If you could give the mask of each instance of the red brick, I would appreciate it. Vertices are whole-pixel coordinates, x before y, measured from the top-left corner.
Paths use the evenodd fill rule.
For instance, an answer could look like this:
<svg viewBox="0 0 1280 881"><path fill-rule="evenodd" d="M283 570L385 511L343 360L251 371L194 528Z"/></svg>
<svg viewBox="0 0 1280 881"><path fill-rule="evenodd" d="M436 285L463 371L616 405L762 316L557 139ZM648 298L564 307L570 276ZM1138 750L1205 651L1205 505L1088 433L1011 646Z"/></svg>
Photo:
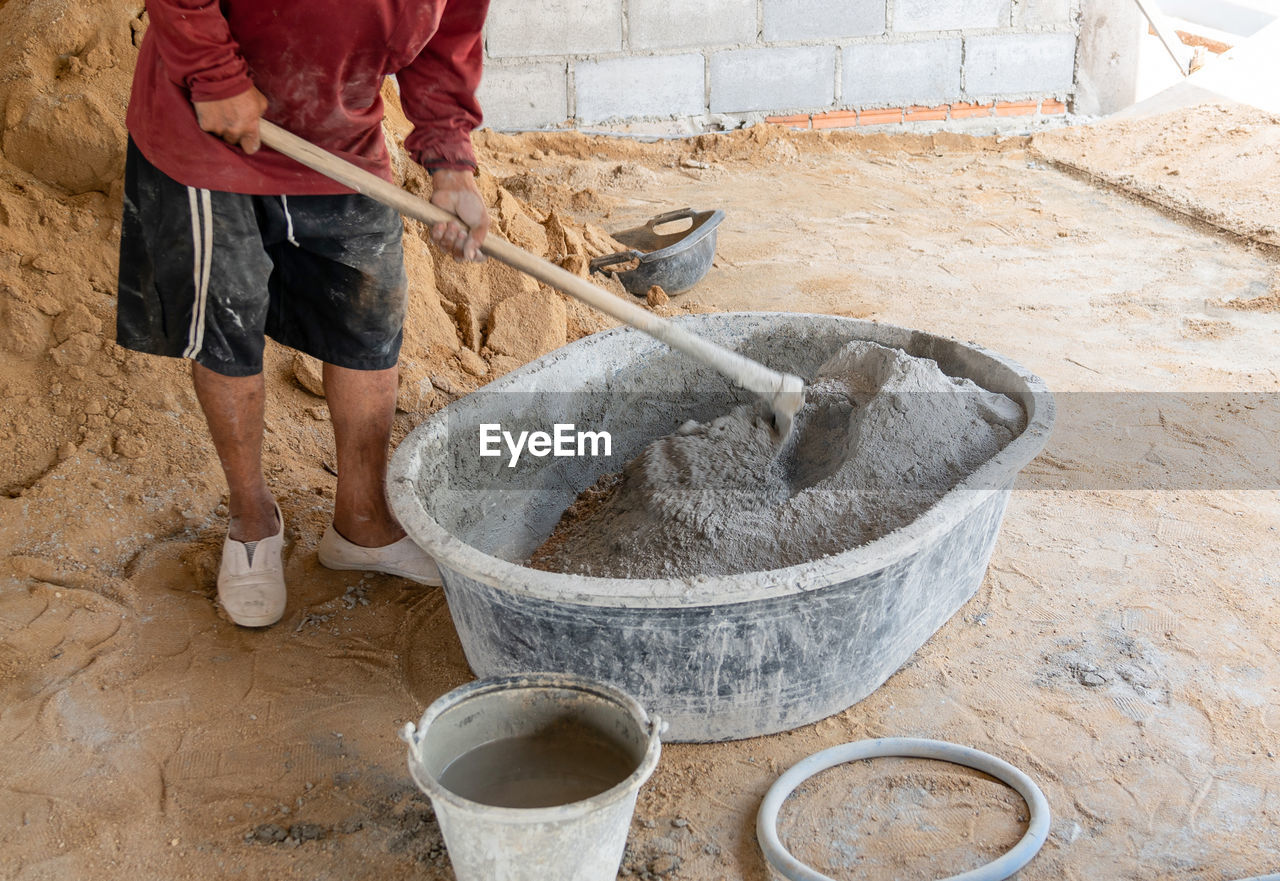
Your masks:
<svg viewBox="0 0 1280 881"><path fill-rule="evenodd" d="M995 106L997 116L1007 116L1028 115L1035 114L1038 108L1039 102L1035 101L1024 101L1020 102L997 102Z"/></svg>
<svg viewBox="0 0 1280 881"><path fill-rule="evenodd" d="M913 106L906 108L905 117L905 122L931 121L947 119L949 109L948 105L941 105L936 107Z"/></svg>
<svg viewBox="0 0 1280 881"><path fill-rule="evenodd" d="M990 116L993 109L993 104L961 103L954 103L951 106L950 119L958 119Z"/></svg>
<svg viewBox="0 0 1280 881"><path fill-rule="evenodd" d="M810 116L806 114L802 115L780 116L774 116L766 117L766 123L788 126L795 128L810 128Z"/></svg>
<svg viewBox="0 0 1280 881"><path fill-rule="evenodd" d="M900 108L892 108L861 110L858 115L858 122L859 126L900 123L903 117L904 109Z"/></svg>
<svg viewBox="0 0 1280 881"><path fill-rule="evenodd" d="M813 115L813 129L821 129L852 127L857 125L858 116L856 111L831 111Z"/></svg>
<svg viewBox="0 0 1280 881"><path fill-rule="evenodd" d="M1056 100L1049 99L1042 102L1041 109L1041 114L1062 114L1066 113L1066 107L1064 103Z"/></svg>

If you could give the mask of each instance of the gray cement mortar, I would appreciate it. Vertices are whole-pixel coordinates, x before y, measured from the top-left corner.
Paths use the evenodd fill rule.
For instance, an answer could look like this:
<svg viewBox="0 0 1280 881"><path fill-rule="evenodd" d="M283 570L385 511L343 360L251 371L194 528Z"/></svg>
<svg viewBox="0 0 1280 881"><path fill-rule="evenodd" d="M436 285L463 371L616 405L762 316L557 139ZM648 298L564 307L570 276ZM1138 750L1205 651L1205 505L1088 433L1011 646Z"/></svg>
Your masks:
<svg viewBox="0 0 1280 881"><path fill-rule="evenodd" d="M763 407L745 404L707 422L688 422L672 434L651 443L616 476L608 475L609 490L588 490L596 500L588 514L565 516L551 538L533 556L533 565L550 571L617 578L654 578L734 574L796 565L863 545L905 525L1009 443L1025 424L1021 406L1006 396L982 389L970 380L945 376L934 361L866 341L850 342L817 370L793 431L780 448Z"/></svg>

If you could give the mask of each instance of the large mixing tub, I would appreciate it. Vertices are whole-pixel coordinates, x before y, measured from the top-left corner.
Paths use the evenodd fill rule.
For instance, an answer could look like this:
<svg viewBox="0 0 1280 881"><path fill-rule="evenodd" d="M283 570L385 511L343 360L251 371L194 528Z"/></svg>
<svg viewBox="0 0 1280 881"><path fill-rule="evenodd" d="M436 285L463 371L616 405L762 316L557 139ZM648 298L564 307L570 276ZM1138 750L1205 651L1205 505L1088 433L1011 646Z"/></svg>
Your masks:
<svg viewBox="0 0 1280 881"><path fill-rule="evenodd" d="M985 349L929 334L833 316L779 313L694 315L679 320L689 331L806 378L849 339L866 339L936 360L944 372L1016 398L1027 409L1027 427L1011 444L912 523L868 545L802 565L730 576L643 580L570 576L526 568L521 562L550 534L567 505L603 473L618 470L646 444L691 419L707 420L747 397L710 371L638 332L617 329L585 338L519 369L433 415L400 444L392 462L390 492L393 507L408 533L440 563L447 602L472 670L480 677L540 671L568 672L612 683L670 722L669 740L723 741L791 729L845 709L877 688L976 591L985 573L1014 478L1045 444L1053 419L1053 400L1037 376ZM502 456L479 456L481 424L551 432L556 422L612 434L612 456L522 456L514 469L504 446Z"/></svg>

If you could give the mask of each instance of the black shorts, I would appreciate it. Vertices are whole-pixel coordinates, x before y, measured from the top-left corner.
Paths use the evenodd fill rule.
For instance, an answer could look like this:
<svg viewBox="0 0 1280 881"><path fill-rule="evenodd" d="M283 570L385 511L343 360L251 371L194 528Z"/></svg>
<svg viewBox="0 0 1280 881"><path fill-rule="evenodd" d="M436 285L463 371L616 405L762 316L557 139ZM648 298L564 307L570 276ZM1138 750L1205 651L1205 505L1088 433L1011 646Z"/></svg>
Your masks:
<svg viewBox="0 0 1280 881"><path fill-rule="evenodd" d="M376 370L395 366L400 351L407 292L402 245L403 224L397 212L361 195L259 196L204 190L179 184L149 163L130 140L127 156L118 289L117 340L123 347L152 354L188 358L224 376L248 376L261 372L265 335L326 362L346 368Z"/></svg>

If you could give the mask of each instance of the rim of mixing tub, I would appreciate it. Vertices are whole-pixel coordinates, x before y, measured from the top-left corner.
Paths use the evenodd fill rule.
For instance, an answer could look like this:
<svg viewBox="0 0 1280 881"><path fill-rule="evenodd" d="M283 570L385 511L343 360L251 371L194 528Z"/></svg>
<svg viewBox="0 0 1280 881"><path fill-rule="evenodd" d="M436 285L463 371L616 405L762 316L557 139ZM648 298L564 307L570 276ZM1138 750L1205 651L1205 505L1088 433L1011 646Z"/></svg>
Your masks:
<svg viewBox="0 0 1280 881"><path fill-rule="evenodd" d="M558 603L603 607L654 608L718 606L757 601L819 590L880 570L928 546L997 493L1008 493L1017 474L1039 454L1052 430L1056 409L1046 383L1020 364L985 347L954 338L877 322L813 313L786 313L751 311L685 316L672 320L694 324L712 318L737 317L762 319L815 318L847 324L860 335L850 337L890 345L880 340L902 334L956 344L1014 374L1027 388L1019 397L1028 418L1024 430L992 458L941 497L914 521L869 543L834 555L787 567L728 575L654 579L599 578L538 570L485 553L452 535L426 510L413 484L421 470L421 452L431 435L441 436L454 403L429 416L402 441L393 455L389 471L388 495L407 532L446 568L502 592ZM631 328L615 328L568 344L557 352L593 348L620 334L639 334ZM535 360L483 387L488 392L503 392L540 366Z"/></svg>

